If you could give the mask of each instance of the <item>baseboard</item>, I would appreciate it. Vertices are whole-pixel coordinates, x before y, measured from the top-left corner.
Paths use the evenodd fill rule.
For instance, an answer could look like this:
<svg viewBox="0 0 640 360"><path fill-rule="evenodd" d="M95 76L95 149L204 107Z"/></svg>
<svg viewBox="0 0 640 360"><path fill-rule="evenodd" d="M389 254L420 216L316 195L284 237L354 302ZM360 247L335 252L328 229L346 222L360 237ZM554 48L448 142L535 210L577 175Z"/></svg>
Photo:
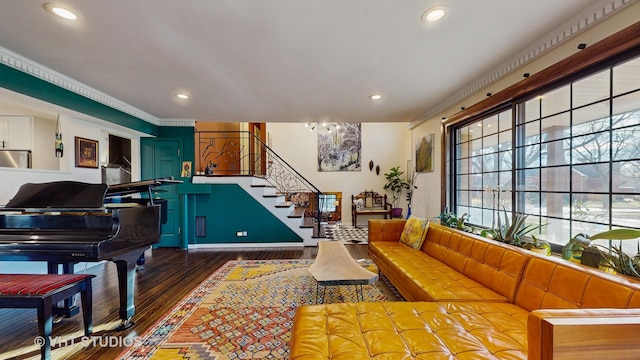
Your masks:
<svg viewBox="0 0 640 360"><path fill-rule="evenodd" d="M189 244L188 249L205 249L228 248L270 248L293 247L305 247L304 243L300 242L292 243L284 242L286 243L230 243L208 244Z"/></svg>

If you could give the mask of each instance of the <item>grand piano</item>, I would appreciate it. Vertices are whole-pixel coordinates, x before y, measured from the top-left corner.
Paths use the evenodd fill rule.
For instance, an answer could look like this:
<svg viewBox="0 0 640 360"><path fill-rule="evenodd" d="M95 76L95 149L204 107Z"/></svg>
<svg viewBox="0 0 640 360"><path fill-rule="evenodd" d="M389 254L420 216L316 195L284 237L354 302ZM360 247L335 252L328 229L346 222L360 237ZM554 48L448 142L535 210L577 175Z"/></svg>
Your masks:
<svg viewBox="0 0 640 360"><path fill-rule="evenodd" d="M171 179L155 179L116 185L96 184L68 181L23 184L13 198L0 211L0 261L47 261L48 273L59 273L61 267L63 273L73 273L74 264L79 262L112 261L116 264L119 286L120 314L121 321L119 330L133 326L132 318L135 313L134 299L136 263L148 248L160 240L163 208L153 196L158 186L182 182ZM70 306L70 302L66 300L64 308L56 310L66 316L71 316L79 311ZM145 194L149 197L138 197L134 194Z"/></svg>

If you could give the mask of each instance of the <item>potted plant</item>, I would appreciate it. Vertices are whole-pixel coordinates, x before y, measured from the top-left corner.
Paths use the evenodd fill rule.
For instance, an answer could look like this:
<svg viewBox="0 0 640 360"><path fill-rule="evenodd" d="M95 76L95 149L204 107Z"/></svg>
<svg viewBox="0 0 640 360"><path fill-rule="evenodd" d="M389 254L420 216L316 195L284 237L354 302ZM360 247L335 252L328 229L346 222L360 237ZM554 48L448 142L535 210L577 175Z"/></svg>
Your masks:
<svg viewBox="0 0 640 360"><path fill-rule="evenodd" d="M398 165L397 167L392 167L389 172L384 174L387 181L383 188L386 190L390 190L392 194L392 217L402 217L402 208L398 207L399 196L403 189L409 189L409 183L401 177L405 172L401 171Z"/></svg>
<svg viewBox="0 0 640 360"><path fill-rule="evenodd" d="M485 232L488 236L495 240L521 247L524 245L523 236L545 225L535 225L533 224L525 225L525 222L528 215L518 212L514 213L512 221L509 220L506 209L503 209L504 217L503 221L498 213L496 227Z"/></svg>
<svg viewBox="0 0 640 360"><path fill-rule="evenodd" d="M464 231L469 232L474 232L474 226L467 224L467 222L471 216L467 213L465 213L459 217L454 213L449 211L447 206L445 207L443 212L433 219L438 221L442 225Z"/></svg>
<svg viewBox="0 0 640 360"><path fill-rule="evenodd" d="M457 215L454 213L449 211L447 206L445 207L443 211L438 216L433 219L435 219L442 225L450 227L456 227L456 225L458 221Z"/></svg>
<svg viewBox="0 0 640 360"><path fill-rule="evenodd" d="M640 277L640 244L636 255L632 257L625 253L622 249L622 240L636 239L640 237L640 230L630 229L615 229L602 232L592 235L578 234L568 242L563 249L562 258L606 271L634 277ZM609 246L607 247L592 242L599 239L609 240ZM619 240L621 245L617 246L612 244L612 240Z"/></svg>
<svg viewBox="0 0 640 360"><path fill-rule="evenodd" d="M551 247L548 242L539 240L536 236L533 235L531 236L532 240L530 241L525 241L522 246L523 248L543 255L550 256L551 254Z"/></svg>

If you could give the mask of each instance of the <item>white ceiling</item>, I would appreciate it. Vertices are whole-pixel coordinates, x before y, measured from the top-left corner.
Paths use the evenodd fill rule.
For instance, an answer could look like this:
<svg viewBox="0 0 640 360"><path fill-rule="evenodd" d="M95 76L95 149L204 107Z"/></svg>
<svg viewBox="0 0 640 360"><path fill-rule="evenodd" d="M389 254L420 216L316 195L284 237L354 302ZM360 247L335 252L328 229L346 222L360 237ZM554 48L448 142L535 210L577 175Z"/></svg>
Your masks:
<svg viewBox="0 0 640 360"><path fill-rule="evenodd" d="M380 122L412 122L462 88L469 86L554 30L569 23L603 1L581 0L170 0L50 0L67 6L81 15L80 20L74 23L52 16L39 0L3 0L0 4L0 46L34 61L135 107L159 119L194 119L200 121L306 122L311 121ZM421 14L433 5L447 4L450 11L440 23L426 27L420 20ZM178 92L190 93L191 99L180 102L173 96ZM367 98L372 93L381 93L384 99L375 103Z"/></svg>

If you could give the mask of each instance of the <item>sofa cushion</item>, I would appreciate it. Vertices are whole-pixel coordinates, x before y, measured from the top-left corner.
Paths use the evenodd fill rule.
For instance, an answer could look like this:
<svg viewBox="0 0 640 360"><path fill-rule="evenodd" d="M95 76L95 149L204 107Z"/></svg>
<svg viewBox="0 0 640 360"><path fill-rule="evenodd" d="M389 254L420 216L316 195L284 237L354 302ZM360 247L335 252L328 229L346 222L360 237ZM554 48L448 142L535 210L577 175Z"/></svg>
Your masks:
<svg viewBox="0 0 640 360"><path fill-rule="evenodd" d="M507 297L496 292L421 251L412 249L398 242L374 242L369 244L369 254L380 270L391 282L405 299L409 301L475 301L498 302L508 302Z"/></svg>
<svg viewBox="0 0 640 360"><path fill-rule="evenodd" d="M405 219L392 219L388 220L372 219L368 219L368 239L369 243L382 241L391 242L398 242L406 221Z"/></svg>
<svg viewBox="0 0 640 360"><path fill-rule="evenodd" d="M430 224L430 228L422 249L425 253L447 265L469 278L507 298L507 302L513 302L518 285L531 254L522 249L449 228L436 224Z"/></svg>
<svg viewBox="0 0 640 360"><path fill-rule="evenodd" d="M640 306L640 285L637 281L628 280L621 276L609 274L601 271L572 263L561 259L550 257L533 257L527 265L514 303L519 306L529 311L540 309L610 308L630 308Z"/></svg>
<svg viewBox="0 0 640 360"><path fill-rule="evenodd" d="M415 249L420 249L425 239L428 230L429 220L419 218L411 215L404 225L403 231L400 237L400 242L405 244Z"/></svg>
<svg viewBox="0 0 640 360"><path fill-rule="evenodd" d="M300 306L295 316L290 347L290 359L399 359L408 358L431 359L527 359L526 328L528 312L508 303L466 303L391 302L387 303L353 303Z"/></svg>

